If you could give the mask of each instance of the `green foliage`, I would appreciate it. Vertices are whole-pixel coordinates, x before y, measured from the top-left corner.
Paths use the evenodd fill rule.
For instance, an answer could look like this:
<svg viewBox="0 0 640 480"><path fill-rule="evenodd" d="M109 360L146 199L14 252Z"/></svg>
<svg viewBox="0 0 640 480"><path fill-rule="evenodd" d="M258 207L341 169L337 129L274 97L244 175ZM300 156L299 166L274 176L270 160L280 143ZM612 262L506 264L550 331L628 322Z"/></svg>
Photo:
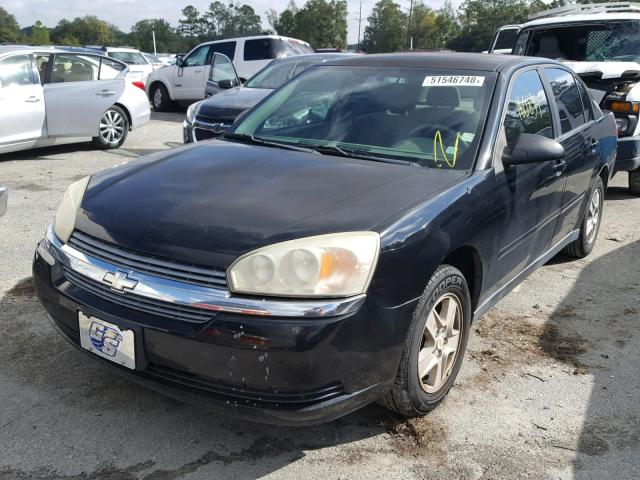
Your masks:
<svg viewBox="0 0 640 480"><path fill-rule="evenodd" d="M274 10L270 11L267 16L270 24L277 34L296 38L307 41L315 48L325 48L329 47L340 48L346 48L347 42L347 2L343 0L308 0L306 4L299 10L292 0L286 9L278 15Z"/></svg>
<svg viewBox="0 0 640 480"><path fill-rule="evenodd" d="M243 36L256 35L262 33L261 19L249 5L236 3L230 3L226 5L217 0L212 2L204 15L205 23L204 22L206 36L210 39L227 38Z"/></svg>
<svg viewBox="0 0 640 480"><path fill-rule="evenodd" d="M366 53L392 52L407 49L407 36L406 31L408 23L408 18L402 11L400 6L391 0L379 0L373 9L371 15L368 19L368 24L364 32L364 38L362 44L362 48Z"/></svg>
<svg viewBox="0 0 640 480"><path fill-rule="evenodd" d="M124 40L124 34L116 27L92 15L88 15L84 17L78 17L71 21L65 19L61 20L53 30L51 36L53 43L67 45L116 45L120 41Z"/></svg>
<svg viewBox="0 0 640 480"><path fill-rule="evenodd" d="M185 48L184 42L181 37L170 25L165 19L145 19L134 24L128 37L127 44L145 52L153 52L153 33L155 30L156 46L157 52L182 52Z"/></svg>
<svg viewBox="0 0 640 480"><path fill-rule="evenodd" d="M38 20L31 28L31 32L29 38L29 42L34 45L47 45L51 44L50 37L50 33L48 28L42 24L42 22Z"/></svg>
<svg viewBox="0 0 640 480"><path fill-rule="evenodd" d="M0 43L19 43L24 41L24 37L17 22L15 17L7 12L4 8L0 7Z"/></svg>

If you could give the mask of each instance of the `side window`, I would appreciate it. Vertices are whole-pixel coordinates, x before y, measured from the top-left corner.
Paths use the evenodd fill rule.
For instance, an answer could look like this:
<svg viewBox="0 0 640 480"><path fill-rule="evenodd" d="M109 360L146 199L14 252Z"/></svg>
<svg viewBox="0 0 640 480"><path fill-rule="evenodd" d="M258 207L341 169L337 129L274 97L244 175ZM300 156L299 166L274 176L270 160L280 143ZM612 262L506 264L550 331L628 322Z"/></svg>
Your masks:
<svg viewBox="0 0 640 480"><path fill-rule="evenodd" d="M213 65L210 71L210 80L216 83L223 80L236 80L236 74L232 64L230 60L226 56L217 53L214 57Z"/></svg>
<svg viewBox="0 0 640 480"><path fill-rule="evenodd" d="M276 57L275 50L272 39L268 38L261 39L247 40L246 39L244 47L244 61L272 59Z"/></svg>
<svg viewBox="0 0 640 480"><path fill-rule="evenodd" d="M584 85L581 81L575 81L578 86L584 109L585 121L588 122L595 119L594 115L593 106L591 99L591 97L586 89Z"/></svg>
<svg viewBox="0 0 640 480"><path fill-rule="evenodd" d="M201 66L205 65L210 46L211 45L204 45L199 47L194 51L190 54L186 58L184 62L183 67L188 67Z"/></svg>
<svg viewBox="0 0 640 480"><path fill-rule="evenodd" d="M562 134L566 133L574 129L579 127L585 123L584 113L581 96L573 76L570 72L561 69L551 68L546 68L545 73L551 85L558 108Z"/></svg>
<svg viewBox="0 0 640 480"><path fill-rule="evenodd" d="M58 83L84 81L92 81L97 79L100 63L100 57L96 57L84 55L64 54L55 56L51 78L49 83Z"/></svg>
<svg viewBox="0 0 640 480"><path fill-rule="evenodd" d="M211 45L212 51L214 52L223 54L233 61L235 53L236 45L236 41L230 41L232 42L227 42L215 43Z"/></svg>
<svg viewBox="0 0 640 480"><path fill-rule="evenodd" d="M98 79L101 80L106 80L115 79L126 66L121 63L105 57L102 57L101 61Z"/></svg>
<svg viewBox="0 0 640 480"><path fill-rule="evenodd" d="M511 50L514 46L518 32L518 28L505 28L498 31L493 50L504 50L508 49Z"/></svg>
<svg viewBox="0 0 640 480"><path fill-rule="evenodd" d="M525 49L526 49L529 36L529 31L521 31L517 37L512 52L513 55L525 55Z"/></svg>
<svg viewBox="0 0 640 480"><path fill-rule="evenodd" d="M549 104L542 82L536 70L530 70L519 75L512 84L507 111L504 122L504 129L508 146L514 145L522 133L534 134L553 138L553 130Z"/></svg>
<svg viewBox="0 0 640 480"><path fill-rule="evenodd" d="M0 88L5 88L11 86L31 85L35 83L30 55L16 55L0 60Z"/></svg>

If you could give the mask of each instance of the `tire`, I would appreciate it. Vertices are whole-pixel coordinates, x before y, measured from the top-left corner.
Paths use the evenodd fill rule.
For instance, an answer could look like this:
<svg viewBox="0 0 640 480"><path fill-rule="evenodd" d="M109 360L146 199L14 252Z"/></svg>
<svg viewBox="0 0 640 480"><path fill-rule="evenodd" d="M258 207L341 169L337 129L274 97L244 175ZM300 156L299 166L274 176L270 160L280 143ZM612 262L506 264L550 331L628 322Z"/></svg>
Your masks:
<svg viewBox="0 0 640 480"><path fill-rule="evenodd" d="M123 109L114 105L105 111L100 120L98 128L98 136L93 137L93 143L96 147L104 149L111 149L120 147L126 139L129 131L129 121L127 116Z"/></svg>
<svg viewBox="0 0 640 480"><path fill-rule="evenodd" d="M580 233L578 238L564 248L562 252L570 256L577 258L582 258L587 256L594 248L597 238L601 222L603 208L604 194L604 185L602 180L599 176L590 194L589 203L580 227ZM595 224L592 222L595 218Z"/></svg>
<svg viewBox="0 0 640 480"><path fill-rule="evenodd" d="M633 195L640 196L640 168L629 172L629 192Z"/></svg>
<svg viewBox="0 0 640 480"><path fill-rule="evenodd" d="M150 94L150 100L153 106L154 111L161 112L166 112L170 110L172 105L172 102L170 97L168 91L164 85L160 84L156 84L156 85L152 87Z"/></svg>
<svg viewBox="0 0 640 480"><path fill-rule="evenodd" d="M449 265L440 265L429 281L413 314L411 324L405 342L399 367L393 387L379 402L384 406L406 417L422 416L435 408L444 398L451 388L459 371L465 352L471 323L472 311L470 296L466 280L459 270ZM439 326L433 311L441 314L453 306L457 310L450 325L457 328L457 337L451 336L456 329L443 331L442 325ZM419 370L420 356L424 365L438 362L431 368L423 368L424 376L420 378ZM456 350L445 357L444 353L453 347L452 338L456 338ZM438 370L443 366L444 375L438 383ZM426 329L427 322L432 326ZM443 341L448 336L448 342ZM429 332L436 332L435 336Z"/></svg>

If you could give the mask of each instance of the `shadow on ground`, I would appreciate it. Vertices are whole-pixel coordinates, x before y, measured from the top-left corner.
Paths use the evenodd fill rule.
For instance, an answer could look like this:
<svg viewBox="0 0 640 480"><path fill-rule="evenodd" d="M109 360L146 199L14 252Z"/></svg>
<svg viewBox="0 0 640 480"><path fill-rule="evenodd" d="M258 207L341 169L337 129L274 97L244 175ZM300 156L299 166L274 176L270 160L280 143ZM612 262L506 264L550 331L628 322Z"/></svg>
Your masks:
<svg viewBox="0 0 640 480"><path fill-rule="evenodd" d="M593 378L593 387L583 422L583 427L576 445L556 445L552 447L576 451L573 474L575 479L640 478L640 356L640 241L617 249L597 259L581 270L574 286L554 311L550 321L546 323L539 340L539 347L553 358L568 363L571 368L584 369Z"/></svg>

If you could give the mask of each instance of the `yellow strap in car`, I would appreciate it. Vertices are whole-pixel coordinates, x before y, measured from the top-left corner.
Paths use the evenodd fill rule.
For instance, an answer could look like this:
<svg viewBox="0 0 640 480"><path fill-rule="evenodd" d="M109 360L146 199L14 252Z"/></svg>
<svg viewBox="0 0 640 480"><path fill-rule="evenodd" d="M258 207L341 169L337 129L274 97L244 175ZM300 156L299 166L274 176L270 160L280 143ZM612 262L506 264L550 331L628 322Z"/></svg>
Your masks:
<svg viewBox="0 0 640 480"><path fill-rule="evenodd" d="M440 150L442 154L444 160L450 168L454 168L456 163L458 150L459 141L461 133L457 132L453 156L452 160L449 160L444 145L441 133L438 129L434 137L434 146L433 150L434 158L434 162L437 162L437 145L439 140Z"/></svg>

